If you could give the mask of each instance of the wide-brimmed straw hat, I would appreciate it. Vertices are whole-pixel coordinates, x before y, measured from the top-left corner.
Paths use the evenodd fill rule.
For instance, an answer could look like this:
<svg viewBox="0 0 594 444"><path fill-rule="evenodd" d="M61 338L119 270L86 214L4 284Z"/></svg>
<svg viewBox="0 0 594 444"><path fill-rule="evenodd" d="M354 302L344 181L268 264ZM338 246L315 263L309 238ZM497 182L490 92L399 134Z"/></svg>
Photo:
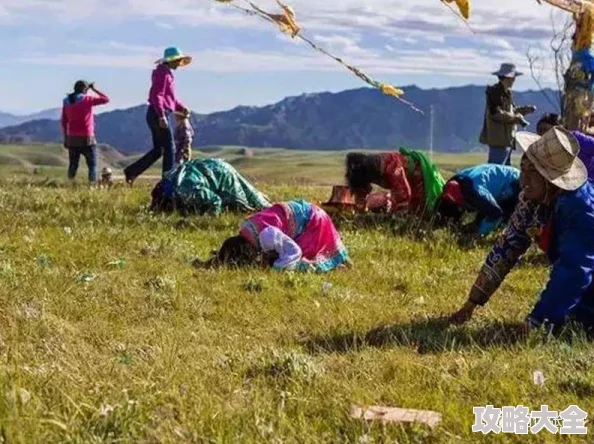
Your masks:
<svg viewBox="0 0 594 444"><path fill-rule="evenodd" d="M163 57L155 62L157 64L179 61L180 62L180 66L184 66L189 65L192 61L192 57L184 54L178 47L170 47L165 49Z"/></svg>
<svg viewBox="0 0 594 444"><path fill-rule="evenodd" d="M555 126L542 136L528 132L516 132L516 144L524 151L526 156L534 165L539 172L547 181L564 190L571 191L576 190L586 183L588 176L587 170L583 162L577 157L580 149L579 143L572 133L560 126Z"/></svg>
<svg viewBox="0 0 594 444"><path fill-rule="evenodd" d="M515 65L511 63L502 63L498 71L491 73L499 77L514 78L523 75L523 73L518 71L517 72L516 65Z"/></svg>

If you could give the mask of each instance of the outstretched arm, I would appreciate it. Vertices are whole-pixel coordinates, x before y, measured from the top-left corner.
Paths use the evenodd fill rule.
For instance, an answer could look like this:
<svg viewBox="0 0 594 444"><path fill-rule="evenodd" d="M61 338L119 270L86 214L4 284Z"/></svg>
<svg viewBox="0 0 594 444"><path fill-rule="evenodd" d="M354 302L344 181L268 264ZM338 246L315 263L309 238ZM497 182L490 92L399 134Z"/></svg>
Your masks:
<svg viewBox="0 0 594 444"><path fill-rule="evenodd" d="M451 321L459 324L467 321L471 318L475 308L486 304L497 290L506 277L533 242L528 231L538 218L537 208L534 204L521 199L512 216L506 229L488 255L470 291L468 299L462 308L451 316Z"/></svg>

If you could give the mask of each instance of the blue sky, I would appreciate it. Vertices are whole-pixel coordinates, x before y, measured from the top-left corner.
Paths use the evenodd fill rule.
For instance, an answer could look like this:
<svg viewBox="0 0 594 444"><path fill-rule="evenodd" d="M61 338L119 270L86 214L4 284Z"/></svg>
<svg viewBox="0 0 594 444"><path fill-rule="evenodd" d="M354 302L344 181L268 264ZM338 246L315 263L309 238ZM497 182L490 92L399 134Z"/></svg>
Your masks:
<svg viewBox="0 0 594 444"><path fill-rule="evenodd" d="M334 91L364 86L362 82L334 62L315 52L301 42L282 35L275 27L255 17L250 17L212 0L0 0L0 41L7 42L2 49L4 62L0 64L0 110L23 113L59 106L64 95L78 78L93 80L113 99L107 110L145 103L153 64L166 46L177 45L194 57L194 63L176 74L178 93L187 106L198 112L209 112L231 108L238 105L262 105L305 92ZM569 18L567 14L531 0L472 0L471 31L437 0L292 0L292 5L305 34L377 79L400 86L414 84L424 88L486 83L494 81L490 74L503 61L510 61L527 70L526 50L546 47L551 34L551 19L560 26ZM545 85L554 85L552 71L546 63L539 72ZM534 81L526 74L517 85L518 89L536 88ZM256 0L263 8L274 12L279 8L273 0ZM243 0L234 0L239 6Z"/></svg>

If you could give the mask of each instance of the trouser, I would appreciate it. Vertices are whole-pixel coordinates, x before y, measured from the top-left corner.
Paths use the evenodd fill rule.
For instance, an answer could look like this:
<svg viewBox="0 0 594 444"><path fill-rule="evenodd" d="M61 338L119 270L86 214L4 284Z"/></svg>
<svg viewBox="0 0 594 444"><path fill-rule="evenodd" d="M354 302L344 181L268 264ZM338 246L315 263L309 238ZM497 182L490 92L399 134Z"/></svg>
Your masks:
<svg viewBox="0 0 594 444"><path fill-rule="evenodd" d="M88 168L88 177L89 183L96 183L97 177L97 162L96 149L94 145L82 147L69 147L69 159L68 178L71 180L75 178L78 170L80 158L81 154L85 158Z"/></svg>
<svg viewBox="0 0 594 444"><path fill-rule="evenodd" d="M511 165L511 159L512 151L511 147L489 146L489 152L488 163L493 164L507 165Z"/></svg>
<svg viewBox="0 0 594 444"><path fill-rule="evenodd" d="M124 170L127 180L134 180L155 163L159 158L163 157L162 172L164 174L171 170L174 164L174 141L170 123L167 128L161 128L159 124L159 116L152 106L149 105L146 116L147 123L151 132L153 145L153 149L148 152L134 163L130 165Z"/></svg>
<svg viewBox="0 0 594 444"><path fill-rule="evenodd" d="M594 330L594 285L592 285L585 293L580 302L570 312L568 317L570 321L576 322L582 325L587 330L591 332Z"/></svg>

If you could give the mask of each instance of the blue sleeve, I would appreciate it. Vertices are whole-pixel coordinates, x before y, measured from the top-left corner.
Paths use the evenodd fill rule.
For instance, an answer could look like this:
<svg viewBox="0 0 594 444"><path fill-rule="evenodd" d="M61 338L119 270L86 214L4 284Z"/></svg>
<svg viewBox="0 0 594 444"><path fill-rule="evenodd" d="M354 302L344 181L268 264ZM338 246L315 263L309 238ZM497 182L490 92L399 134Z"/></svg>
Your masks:
<svg viewBox="0 0 594 444"><path fill-rule="evenodd" d="M483 216L491 221L501 218L503 214L502 210L490 191L486 187L482 186L479 186L475 189L481 202L476 202L477 209Z"/></svg>
<svg viewBox="0 0 594 444"><path fill-rule="evenodd" d="M559 211L555 218L554 230L557 234L558 257L553 266L549 281L539 300L529 317L529 321L533 327L538 327L546 321L554 326L561 326L572 308L580 302L583 294L592 283L592 275L594 271L594 235L584 228L592 224L585 225L585 221L566 211ZM580 212L579 208L574 213Z"/></svg>

